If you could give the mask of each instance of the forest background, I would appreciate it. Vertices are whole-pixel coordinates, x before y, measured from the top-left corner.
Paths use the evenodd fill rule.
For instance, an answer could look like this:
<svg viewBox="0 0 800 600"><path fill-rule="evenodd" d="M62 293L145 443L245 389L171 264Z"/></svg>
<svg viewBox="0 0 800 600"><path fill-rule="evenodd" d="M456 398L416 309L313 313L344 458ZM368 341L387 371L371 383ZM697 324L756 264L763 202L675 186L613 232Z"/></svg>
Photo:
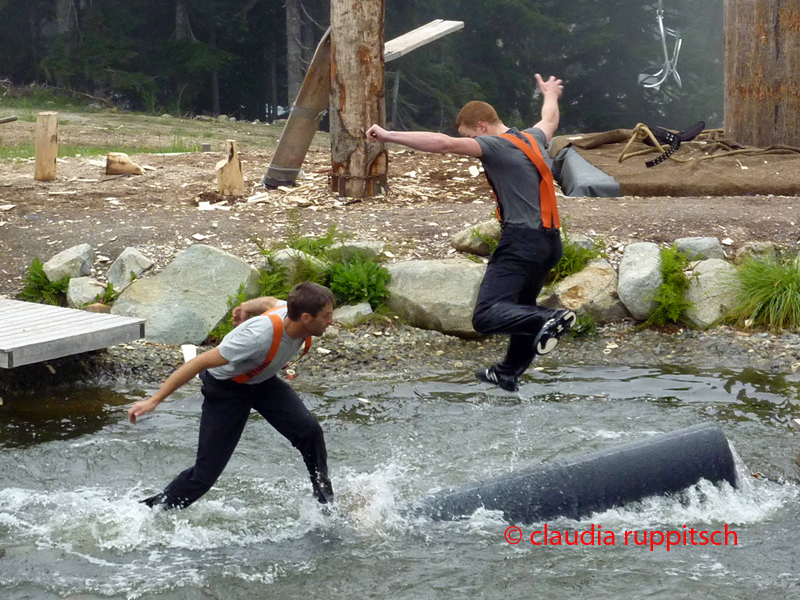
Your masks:
<svg viewBox="0 0 800 600"><path fill-rule="evenodd" d="M682 129L702 119L709 128L722 126L724 106L723 0L663 0L666 26L679 32L683 40L678 65L682 88L672 78L657 90L641 87L637 75L659 69L664 59L653 0L385 0L387 41L437 18L463 21L466 27L386 65L387 119L394 129L425 128L453 133L454 116L467 100L482 99L494 105L507 125L527 127L539 120L541 104L534 75L557 75L565 80L560 133L600 131L644 123ZM129 110L186 116L224 114L246 120L285 118L318 42L330 22L330 0L0 0L0 80L7 96L19 89L56 91ZM671 54L675 38L668 39Z"/></svg>

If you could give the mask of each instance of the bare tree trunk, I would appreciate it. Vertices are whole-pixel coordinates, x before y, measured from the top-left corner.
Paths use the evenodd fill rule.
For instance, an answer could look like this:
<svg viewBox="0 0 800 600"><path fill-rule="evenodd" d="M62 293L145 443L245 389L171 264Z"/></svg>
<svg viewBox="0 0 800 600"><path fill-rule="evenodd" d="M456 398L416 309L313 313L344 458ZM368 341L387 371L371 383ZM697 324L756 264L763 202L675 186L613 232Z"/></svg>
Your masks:
<svg viewBox="0 0 800 600"><path fill-rule="evenodd" d="M188 4L188 0L176 0L175 5L175 39L179 42L191 37L192 35L189 19ZM175 93L178 109L180 109L180 102L183 92L188 85L186 77L179 74L175 83L176 87Z"/></svg>
<svg viewBox="0 0 800 600"><path fill-rule="evenodd" d="M387 153L382 144L368 144L364 132L373 123L385 124L385 69L383 60L385 0L331 0L331 80L330 119L332 154L332 188L342 196L361 198L377 195L386 189Z"/></svg>
<svg viewBox="0 0 800 600"><path fill-rule="evenodd" d="M219 72L216 68L211 71L211 89L212 113L214 117L218 117L221 112L221 105L219 81ZM211 38L211 44L212 48L216 49L216 32L212 25Z"/></svg>
<svg viewBox="0 0 800 600"><path fill-rule="evenodd" d="M800 0L725 0L725 107L724 124L726 136L742 144L763 147L779 144L800 146L800 25Z"/></svg>
<svg viewBox="0 0 800 600"><path fill-rule="evenodd" d="M56 17L57 31L59 35L69 34L74 31L77 20L76 8L73 0L57 0L56 5Z"/></svg>
<svg viewBox="0 0 800 600"><path fill-rule="evenodd" d="M287 44L287 66L288 100L289 108L295 100L302 84L305 70L303 65L302 22L300 0L286 0L286 22Z"/></svg>

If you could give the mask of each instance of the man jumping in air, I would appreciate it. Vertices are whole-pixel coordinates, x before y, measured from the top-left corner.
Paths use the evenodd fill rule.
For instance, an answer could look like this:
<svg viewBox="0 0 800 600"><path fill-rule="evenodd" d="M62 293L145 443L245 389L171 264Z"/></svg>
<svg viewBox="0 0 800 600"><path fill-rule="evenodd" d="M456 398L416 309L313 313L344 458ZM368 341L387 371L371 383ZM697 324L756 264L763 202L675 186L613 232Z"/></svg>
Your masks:
<svg viewBox="0 0 800 600"><path fill-rule="evenodd" d="M204 399L200 424L198 449L194 466L180 473L162 492L142 501L149 506L163 505L167 508L183 508L193 503L211 488L223 471L238 443L252 408L258 412L301 453L310 476L314 495L320 503L332 503L333 491L328 474L327 455L323 432L318 422L291 387L277 375L305 343L307 350L311 336L321 336L333 320L334 297L329 289L314 283L307 282L295 285L284 302L268 296L244 302L233 310L234 330L227 334L219 346L196 357L178 368L152 397L134 404L128 412L130 422L135 424L138 417L152 411L167 397L198 374L203 384L201 390Z"/></svg>
<svg viewBox="0 0 800 600"><path fill-rule="evenodd" d="M491 256L479 292L473 316L473 326L480 334L511 334L508 350L503 360L476 373L480 380L500 386L504 390L517 391L519 379L536 356L551 352L576 321L576 314L568 309L550 310L535 305L547 275L558 263L562 254L559 217L552 174L544 159L545 147L552 138L559 123L558 101L563 93L563 81L552 76L545 82L538 73L536 78L544 99L539 123L522 132L504 125L491 105L476 100L463 106L456 120L456 128L463 137L457 138L434 132L396 132L374 125L366 131L368 141L395 143L424 152L447 153L480 158L497 201L497 215L502 227L502 234L497 248Z"/></svg>

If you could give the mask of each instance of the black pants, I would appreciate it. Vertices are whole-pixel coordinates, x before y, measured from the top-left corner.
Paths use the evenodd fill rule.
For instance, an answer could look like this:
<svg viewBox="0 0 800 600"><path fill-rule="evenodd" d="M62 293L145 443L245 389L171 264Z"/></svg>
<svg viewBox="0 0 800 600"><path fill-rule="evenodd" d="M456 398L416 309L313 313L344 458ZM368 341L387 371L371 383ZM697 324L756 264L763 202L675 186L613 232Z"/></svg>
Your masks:
<svg viewBox="0 0 800 600"><path fill-rule="evenodd" d="M223 471L239 441L252 408L257 411L301 453L312 480L315 491L320 483L330 488L327 466L327 453L322 429L317 420L305 406L291 386L276 376L258 384L249 385L217 380L204 370L201 374L203 401L197 454L194 466L180 473L150 504L164 504L169 507L183 508L193 503L211 488Z"/></svg>
<svg viewBox="0 0 800 600"><path fill-rule="evenodd" d="M521 376L535 358L535 336L554 311L536 306L536 299L541 291L548 273L558 264L563 252L559 229L533 229L508 224L503 230L498 246L490 258L485 275L481 284L473 316L473 327L481 334L511 334L506 357L494 368L503 375Z"/></svg>

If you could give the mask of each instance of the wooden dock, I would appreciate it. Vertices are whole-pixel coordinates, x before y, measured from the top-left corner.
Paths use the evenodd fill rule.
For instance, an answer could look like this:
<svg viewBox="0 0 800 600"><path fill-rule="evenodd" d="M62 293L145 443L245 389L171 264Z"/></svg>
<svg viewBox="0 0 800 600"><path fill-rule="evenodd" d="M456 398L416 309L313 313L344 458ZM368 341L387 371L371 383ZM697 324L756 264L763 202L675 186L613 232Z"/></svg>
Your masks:
<svg viewBox="0 0 800 600"><path fill-rule="evenodd" d="M143 338L145 334L145 320L108 314L91 313L86 311L27 302L0 299L0 368L11 368L99 349Z"/></svg>

